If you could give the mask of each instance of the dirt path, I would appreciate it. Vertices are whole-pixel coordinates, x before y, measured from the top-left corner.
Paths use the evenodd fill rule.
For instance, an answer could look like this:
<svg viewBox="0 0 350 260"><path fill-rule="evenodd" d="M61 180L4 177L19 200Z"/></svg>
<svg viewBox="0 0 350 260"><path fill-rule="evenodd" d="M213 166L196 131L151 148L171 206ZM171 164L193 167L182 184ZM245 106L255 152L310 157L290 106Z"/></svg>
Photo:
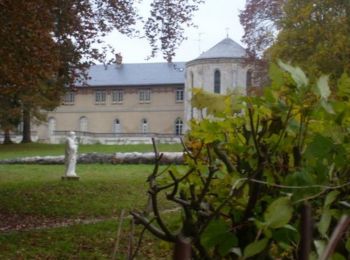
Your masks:
<svg viewBox="0 0 350 260"><path fill-rule="evenodd" d="M89 219L88 218L84 219L79 218L75 219L50 218L46 218L35 216L12 215L4 214L0 214L0 232L2 233L6 232L21 231L25 231L45 229L55 228L60 227L64 227L79 224L92 224L108 220L119 219L116 217L101 217Z"/></svg>
<svg viewBox="0 0 350 260"><path fill-rule="evenodd" d="M0 213L0 233L7 233L17 231L22 231L41 230L62 227L64 227L81 224L93 224L105 221L112 220L118 221L118 216L112 217L107 217L85 218L68 219L58 218L46 218L35 216L22 215L10 214L4 214ZM162 212L166 214L171 213L179 210L179 207L178 208L165 210ZM129 215L123 218L129 219L133 216Z"/></svg>

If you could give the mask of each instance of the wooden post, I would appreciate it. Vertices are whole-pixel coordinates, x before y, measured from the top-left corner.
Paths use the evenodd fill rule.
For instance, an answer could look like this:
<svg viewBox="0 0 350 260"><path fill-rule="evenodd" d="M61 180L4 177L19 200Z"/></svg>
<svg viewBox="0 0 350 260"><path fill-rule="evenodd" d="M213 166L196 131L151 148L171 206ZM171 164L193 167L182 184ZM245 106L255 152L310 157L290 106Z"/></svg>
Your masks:
<svg viewBox="0 0 350 260"><path fill-rule="evenodd" d="M312 236L313 222L312 224L311 206L307 203L306 203L302 206L301 219L301 223L300 227L301 239L299 246L298 259L301 260L308 260L311 249L312 240L313 240Z"/></svg>
<svg viewBox="0 0 350 260"><path fill-rule="evenodd" d="M174 251L173 260L191 260L191 240L192 239L180 236L179 236L175 244Z"/></svg>

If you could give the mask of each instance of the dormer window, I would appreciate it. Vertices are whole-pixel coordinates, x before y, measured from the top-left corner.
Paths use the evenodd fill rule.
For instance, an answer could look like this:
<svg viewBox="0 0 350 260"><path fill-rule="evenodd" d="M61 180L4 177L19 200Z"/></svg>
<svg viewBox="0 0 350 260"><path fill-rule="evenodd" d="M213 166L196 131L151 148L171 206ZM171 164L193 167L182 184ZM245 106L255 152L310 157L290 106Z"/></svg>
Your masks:
<svg viewBox="0 0 350 260"><path fill-rule="evenodd" d="M215 70L214 75L214 93L220 94L221 92L221 74L219 70Z"/></svg>

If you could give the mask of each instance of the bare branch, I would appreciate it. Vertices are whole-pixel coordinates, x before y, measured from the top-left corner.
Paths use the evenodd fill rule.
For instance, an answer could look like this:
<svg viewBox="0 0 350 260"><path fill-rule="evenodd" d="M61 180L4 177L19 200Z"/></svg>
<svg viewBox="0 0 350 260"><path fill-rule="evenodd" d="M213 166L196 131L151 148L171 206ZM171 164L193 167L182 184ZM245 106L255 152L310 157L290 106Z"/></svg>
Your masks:
<svg viewBox="0 0 350 260"><path fill-rule="evenodd" d="M174 237L170 237L166 235L163 231L159 229L155 226L150 223L153 222L147 219L147 218L136 212L130 212L131 215L149 231L154 235L159 238L165 241L171 242L175 242L175 241Z"/></svg>
<svg viewBox="0 0 350 260"><path fill-rule="evenodd" d="M347 230L349 229L350 225L350 216L343 215L334 231L326 248L324 251L323 255L321 256L319 260L325 260L330 259L330 258L334 251L341 238L346 231Z"/></svg>

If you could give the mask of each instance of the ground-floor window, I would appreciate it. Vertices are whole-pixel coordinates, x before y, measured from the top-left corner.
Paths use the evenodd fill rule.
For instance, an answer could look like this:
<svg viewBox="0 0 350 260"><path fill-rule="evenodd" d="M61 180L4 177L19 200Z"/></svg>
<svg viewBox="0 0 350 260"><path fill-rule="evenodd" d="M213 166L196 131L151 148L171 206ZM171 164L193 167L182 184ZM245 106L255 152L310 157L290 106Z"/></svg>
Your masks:
<svg viewBox="0 0 350 260"><path fill-rule="evenodd" d="M84 116L80 118L79 121L79 130L82 132L87 132L88 130L88 121L87 117Z"/></svg>
<svg viewBox="0 0 350 260"><path fill-rule="evenodd" d="M183 133L183 121L179 118L177 118L175 122L175 134L178 135L182 135Z"/></svg>
<svg viewBox="0 0 350 260"><path fill-rule="evenodd" d="M147 119L143 118L145 119L142 119L141 124L141 132L143 133L147 133L148 131L148 123Z"/></svg>
<svg viewBox="0 0 350 260"><path fill-rule="evenodd" d="M54 134L55 129L56 131L56 122L55 118L51 117L48 120L48 132L49 136L53 136Z"/></svg>
<svg viewBox="0 0 350 260"><path fill-rule="evenodd" d="M121 126L120 121L119 119L115 119L113 123L113 132L116 133L121 133Z"/></svg>

